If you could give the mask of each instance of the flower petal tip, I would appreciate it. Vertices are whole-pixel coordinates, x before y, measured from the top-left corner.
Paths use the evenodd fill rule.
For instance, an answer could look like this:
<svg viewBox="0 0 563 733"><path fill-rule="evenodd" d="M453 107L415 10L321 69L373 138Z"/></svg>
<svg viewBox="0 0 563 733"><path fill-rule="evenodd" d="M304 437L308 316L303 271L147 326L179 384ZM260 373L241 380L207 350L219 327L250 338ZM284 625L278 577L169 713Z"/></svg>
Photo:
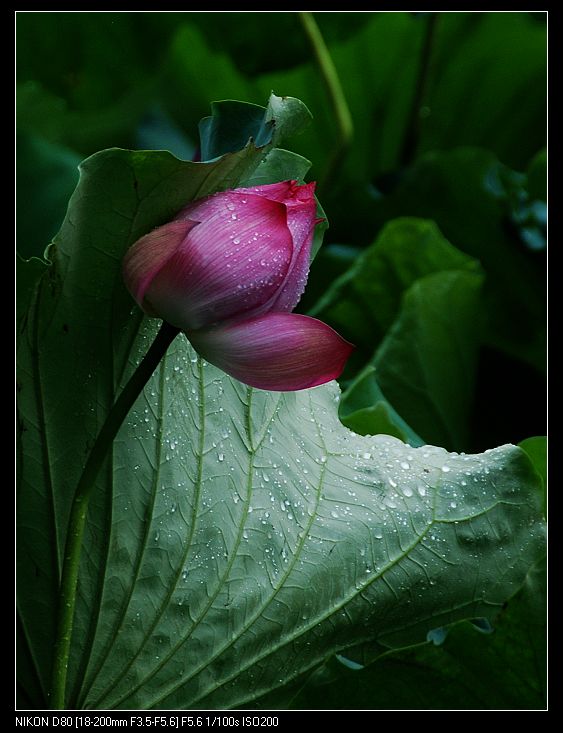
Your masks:
<svg viewBox="0 0 563 733"><path fill-rule="evenodd" d="M266 315L220 327L187 333L188 337L198 352L209 361L240 381L253 387L271 391L296 391L322 385L340 376L354 347L329 326L318 320L304 315L287 313L271 313Z"/></svg>

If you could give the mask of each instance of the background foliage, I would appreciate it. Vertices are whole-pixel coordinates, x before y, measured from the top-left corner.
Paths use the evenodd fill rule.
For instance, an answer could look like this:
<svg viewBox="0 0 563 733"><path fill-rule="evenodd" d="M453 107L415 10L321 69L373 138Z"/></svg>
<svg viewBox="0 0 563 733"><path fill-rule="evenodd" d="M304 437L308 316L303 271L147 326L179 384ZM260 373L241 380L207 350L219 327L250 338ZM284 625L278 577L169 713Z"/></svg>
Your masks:
<svg viewBox="0 0 563 733"><path fill-rule="evenodd" d="M195 152L197 124L214 100L228 98L264 104L271 90L303 99L314 116L314 124L287 144L314 163L308 178L320 180L320 197L330 223L325 242L313 264L308 289L300 308L329 322L358 347L342 379L341 420L359 434L389 433L415 445L430 443L452 450L474 452L545 433L545 226L546 222L545 87L545 15L535 13L321 13L317 19L337 68L353 118L355 136L340 163L333 160L339 141L330 103L297 14L281 13L20 13L17 21L18 77L18 250L23 257L40 256L62 223L69 198L78 180L77 162L100 149L114 147L166 150L187 161ZM503 613L494 634L482 635L468 624L455 628L440 644L392 653L360 670L347 668L335 658L299 689L288 690L285 704L303 707L387 707L540 707L544 704L542 566L537 567ZM546 442L537 437L522 444L541 474Z"/></svg>

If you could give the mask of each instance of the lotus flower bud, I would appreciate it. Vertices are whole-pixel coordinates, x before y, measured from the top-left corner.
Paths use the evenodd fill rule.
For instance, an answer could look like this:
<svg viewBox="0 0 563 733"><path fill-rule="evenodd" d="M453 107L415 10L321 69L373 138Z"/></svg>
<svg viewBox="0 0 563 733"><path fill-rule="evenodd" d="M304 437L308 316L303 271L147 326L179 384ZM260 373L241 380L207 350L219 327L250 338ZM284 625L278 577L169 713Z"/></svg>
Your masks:
<svg viewBox="0 0 563 733"><path fill-rule="evenodd" d="M224 191L190 203L173 221L158 228L138 240L127 253L124 262L124 282L141 308L149 315L159 317L184 331L196 349L210 361L241 381L259 388L283 391L300 389L321 384L339 375L353 347L329 327L316 319L290 313L299 301L306 283L316 218L315 183L299 186L295 180L280 183Z"/></svg>

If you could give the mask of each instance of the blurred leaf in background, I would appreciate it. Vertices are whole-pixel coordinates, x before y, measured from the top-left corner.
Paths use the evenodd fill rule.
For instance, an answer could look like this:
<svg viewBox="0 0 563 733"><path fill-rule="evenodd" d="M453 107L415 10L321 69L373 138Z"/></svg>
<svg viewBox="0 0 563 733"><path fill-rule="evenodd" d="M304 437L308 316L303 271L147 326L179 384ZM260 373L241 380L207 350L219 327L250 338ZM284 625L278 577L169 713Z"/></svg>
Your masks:
<svg viewBox="0 0 563 733"><path fill-rule="evenodd" d="M77 153L61 146L30 134L21 133L17 136L16 147L18 174L16 183L17 211L17 240L19 254L25 258L42 255L47 245L57 232L66 209L68 201L78 181L78 165L81 159Z"/></svg>
<svg viewBox="0 0 563 733"><path fill-rule="evenodd" d="M328 322L359 347L348 366L350 371L368 359L373 366L379 387L412 428L428 442L460 450L467 442L467 428L471 405L481 317L480 297L484 277L478 262L452 247L433 222L416 219L396 219L387 224L376 241L359 256L347 272L335 282L310 314ZM373 398L366 391L366 403Z"/></svg>

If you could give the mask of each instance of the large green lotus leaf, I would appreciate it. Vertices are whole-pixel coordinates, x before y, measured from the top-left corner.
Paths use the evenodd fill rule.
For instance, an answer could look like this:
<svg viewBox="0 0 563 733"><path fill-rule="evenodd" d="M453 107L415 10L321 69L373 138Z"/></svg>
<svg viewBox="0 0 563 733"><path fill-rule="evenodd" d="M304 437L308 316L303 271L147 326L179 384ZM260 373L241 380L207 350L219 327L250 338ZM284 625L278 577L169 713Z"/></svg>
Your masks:
<svg viewBox="0 0 563 733"><path fill-rule="evenodd" d="M360 437L342 426L337 417L339 390L335 383L304 392L279 394L250 389L201 361L180 335L135 404L96 483L84 539L69 673L68 704L81 707L231 707L248 703L306 673L334 653L369 642L389 649L423 641L430 629L465 618L493 617L543 551L543 526L538 505L536 474L522 450L509 445L472 457L429 446L413 448L390 436ZM167 154L108 150L86 160L64 224L49 253L52 263L38 281L24 325L19 352L21 453L19 502L19 609L25 645L19 681L33 705L43 706L49 685L57 588L71 497L87 455L110 406L154 338L157 323L143 318L123 287L119 263L134 239L170 217L189 198L244 181L257 157L253 147L206 166L181 162Z"/></svg>
<svg viewBox="0 0 563 733"><path fill-rule="evenodd" d="M460 624L451 629L443 644L431 644L390 654L362 670L350 671L334 660L312 678L303 690L293 691L292 708L362 709L544 709L546 705L546 582L545 562L539 561L530 571L521 590L509 600L490 633L483 633L469 623Z"/></svg>

